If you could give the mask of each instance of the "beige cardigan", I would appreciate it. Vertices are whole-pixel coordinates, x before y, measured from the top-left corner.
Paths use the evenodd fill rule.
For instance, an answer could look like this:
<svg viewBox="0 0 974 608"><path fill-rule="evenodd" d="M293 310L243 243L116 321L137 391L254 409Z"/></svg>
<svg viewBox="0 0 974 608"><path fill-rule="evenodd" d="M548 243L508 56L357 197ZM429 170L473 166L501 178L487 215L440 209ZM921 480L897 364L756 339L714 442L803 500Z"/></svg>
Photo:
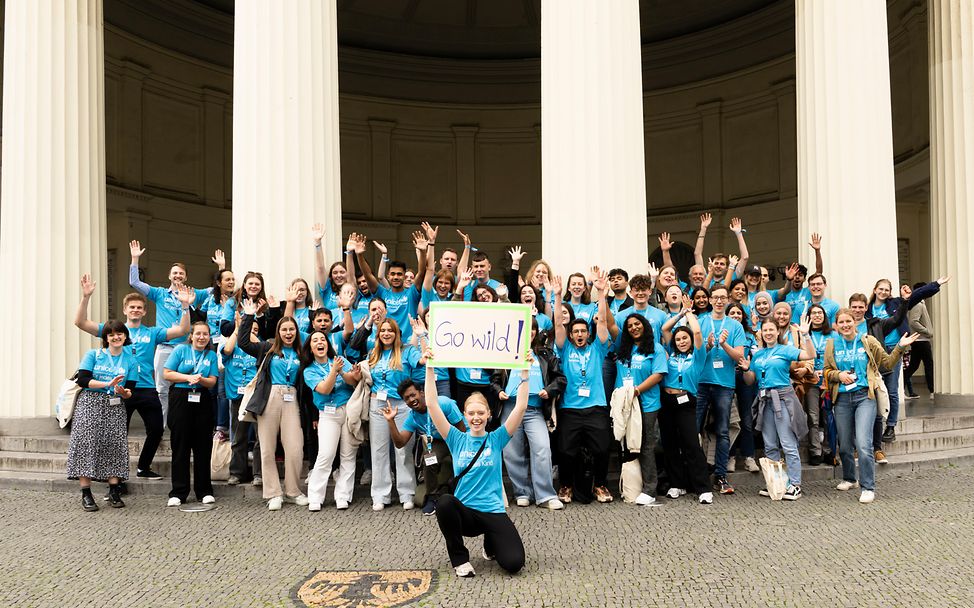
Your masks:
<svg viewBox="0 0 974 608"><path fill-rule="evenodd" d="M866 335L861 338L868 359L867 368L868 394L870 399L876 399L876 387L882 383L881 371L890 371L902 357L903 351L898 344L891 353L886 353L884 346L875 338L870 335ZM835 361L834 348L834 339L829 339L826 344L823 363L824 377L829 389L832 401L835 402L838 395L840 385L839 374L842 370L838 369Z"/></svg>

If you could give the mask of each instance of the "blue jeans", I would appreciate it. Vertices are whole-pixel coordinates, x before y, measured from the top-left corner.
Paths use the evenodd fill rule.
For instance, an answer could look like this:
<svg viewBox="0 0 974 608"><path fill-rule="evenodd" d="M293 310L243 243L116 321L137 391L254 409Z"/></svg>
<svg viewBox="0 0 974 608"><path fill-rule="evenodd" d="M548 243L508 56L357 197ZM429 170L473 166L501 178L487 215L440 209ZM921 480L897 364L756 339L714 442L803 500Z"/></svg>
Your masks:
<svg viewBox="0 0 974 608"><path fill-rule="evenodd" d="M902 363L898 361L891 371L882 375L883 381L887 388L889 394L890 404L890 408L889 415L886 422L887 426L895 426L897 421L900 402L899 391L899 381L902 371Z"/></svg>
<svg viewBox="0 0 974 608"><path fill-rule="evenodd" d="M765 455L772 460L780 460L783 450L790 484L794 486L801 486L801 462L799 452L799 442L791 428L791 415L785 403L781 403L780 416L775 413L773 405L769 402L763 409L762 433Z"/></svg>
<svg viewBox="0 0 974 608"><path fill-rule="evenodd" d="M725 477L729 453L729 425L730 409L734 395L734 389L712 384L700 384L698 388L696 409L697 433L702 433L709 410L712 408L716 426L715 477L720 478Z"/></svg>
<svg viewBox="0 0 974 608"><path fill-rule="evenodd" d="M833 408L839 442L839 454L842 465L843 480L853 482L857 481L853 448L858 449L859 459L859 483L864 490L874 490L875 476L875 463L873 449L873 421L876 415L877 403L869 398L867 389L860 389L849 393L839 393Z"/></svg>
<svg viewBox="0 0 974 608"><path fill-rule="evenodd" d="M540 408L528 406L522 422L503 450L503 460L514 489L516 498L526 497L540 505L556 497L552 479L552 458L548 430ZM508 400L503 403L502 424L509 418L514 408L514 400Z"/></svg>

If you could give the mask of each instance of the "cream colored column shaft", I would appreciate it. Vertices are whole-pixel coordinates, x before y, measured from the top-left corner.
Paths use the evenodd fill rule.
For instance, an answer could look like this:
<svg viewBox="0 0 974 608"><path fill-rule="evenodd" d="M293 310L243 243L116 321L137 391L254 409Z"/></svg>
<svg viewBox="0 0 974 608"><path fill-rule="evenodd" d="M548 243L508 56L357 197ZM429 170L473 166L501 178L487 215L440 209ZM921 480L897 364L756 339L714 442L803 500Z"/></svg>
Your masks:
<svg viewBox="0 0 974 608"><path fill-rule="evenodd" d="M876 279L889 278L898 294L898 274L889 69L886 3L882 0L796 0L796 43L798 146L798 232L800 259L814 272L814 255L807 243L811 232L822 233L829 296L844 306L853 292L869 293Z"/></svg>
<svg viewBox="0 0 974 608"><path fill-rule="evenodd" d="M934 328L935 389L937 393L974 396L974 319L971 308L971 297L974 292L974 243L974 89L974 8L968 0L931 0L928 5L929 53L931 193L932 264L934 275L951 275L951 281L931 303Z"/></svg>
<svg viewBox="0 0 974 608"><path fill-rule="evenodd" d="M4 338L9 348L0 349L0 380L6 391L0 403L0 417L26 418L51 416L55 395L63 380L76 369L83 353L95 343L73 326L74 313L80 296L79 277L90 271L100 286L91 306L92 317L105 319L107 281L106 258L103 25L101 0L6 0L4 31L2 178L0 196L0 279L10 299Z"/></svg>
<svg viewBox="0 0 974 608"><path fill-rule="evenodd" d="M618 266L628 269L631 274L645 271L648 258L640 30L638 0L595 2L588 0L542 0L541 40L542 44L542 243L544 256L563 277L597 263L607 269Z"/></svg>
<svg viewBox="0 0 974 608"><path fill-rule="evenodd" d="M236 2L234 25L233 168L232 266L241 282L244 271L262 271L268 292L281 297L287 284L299 275L313 287L315 276L310 226L317 221L325 224L327 232L323 244L326 264L343 258L339 147L339 127L336 1L286 0L277 1L243 0Z"/></svg>

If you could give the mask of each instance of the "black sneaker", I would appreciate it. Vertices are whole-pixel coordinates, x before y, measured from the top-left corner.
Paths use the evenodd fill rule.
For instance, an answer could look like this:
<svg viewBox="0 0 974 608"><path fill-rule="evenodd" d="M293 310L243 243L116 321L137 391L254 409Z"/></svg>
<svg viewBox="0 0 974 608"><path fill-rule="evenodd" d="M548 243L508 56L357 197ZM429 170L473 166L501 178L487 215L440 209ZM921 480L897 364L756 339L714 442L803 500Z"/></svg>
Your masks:
<svg viewBox="0 0 974 608"><path fill-rule="evenodd" d="M887 443L895 441L895 430L893 426L887 426L882 436L882 441Z"/></svg>
<svg viewBox="0 0 974 608"><path fill-rule="evenodd" d="M422 514L425 516L433 516L436 510L435 501L427 499L424 504L422 508Z"/></svg>
<svg viewBox="0 0 974 608"><path fill-rule="evenodd" d="M720 494L725 495L733 494L735 490L733 486L728 482L726 478L718 478L715 483L716 488Z"/></svg>
<svg viewBox="0 0 974 608"><path fill-rule="evenodd" d="M783 500L795 501L801 498L802 492L800 486L789 485L785 492L783 496Z"/></svg>
<svg viewBox="0 0 974 608"><path fill-rule="evenodd" d="M138 469L137 472L137 477L140 478L150 480L156 480L163 479L161 475L149 469L144 470Z"/></svg>
<svg viewBox="0 0 974 608"><path fill-rule="evenodd" d="M109 485L109 503L111 507L116 508L123 508L125 505L121 497L121 487L117 484L115 485Z"/></svg>
<svg viewBox="0 0 974 608"><path fill-rule="evenodd" d="M98 511L99 508L94 499L90 491L86 492L82 491L82 496L81 503L84 511L91 512Z"/></svg>
<svg viewBox="0 0 974 608"><path fill-rule="evenodd" d="M823 456L819 454L819 455L815 454L811 454L808 459L807 465L812 466L818 466L822 464L823 460Z"/></svg>

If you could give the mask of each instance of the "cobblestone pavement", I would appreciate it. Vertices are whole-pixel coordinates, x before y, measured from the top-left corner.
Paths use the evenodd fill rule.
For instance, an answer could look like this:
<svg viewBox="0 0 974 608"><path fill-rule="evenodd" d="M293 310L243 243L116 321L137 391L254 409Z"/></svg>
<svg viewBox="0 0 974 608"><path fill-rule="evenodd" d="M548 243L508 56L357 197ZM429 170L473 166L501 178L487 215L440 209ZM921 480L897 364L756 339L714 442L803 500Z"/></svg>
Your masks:
<svg viewBox="0 0 974 608"><path fill-rule="evenodd" d="M856 491L839 493L826 481L806 484L804 498L796 503L773 503L757 496L758 479L707 507L685 498L648 509L624 504L573 506L560 513L534 508L512 509L529 555L525 571L511 578L480 558L480 540L468 541L478 575L472 579L457 579L450 568L434 519L393 507L374 514L362 491L350 510L336 513L331 502L318 514L289 504L279 513L268 513L257 496L221 501L213 512L186 513L164 508L164 497L134 496L126 509L82 513L78 494L0 490L0 606L221 606L295 606L296 587L317 570L435 570L438 575L429 594L417 601L422 606L925 606L974 606L974 468L964 466L880 479L877 503L859 506Z"/></svg>

